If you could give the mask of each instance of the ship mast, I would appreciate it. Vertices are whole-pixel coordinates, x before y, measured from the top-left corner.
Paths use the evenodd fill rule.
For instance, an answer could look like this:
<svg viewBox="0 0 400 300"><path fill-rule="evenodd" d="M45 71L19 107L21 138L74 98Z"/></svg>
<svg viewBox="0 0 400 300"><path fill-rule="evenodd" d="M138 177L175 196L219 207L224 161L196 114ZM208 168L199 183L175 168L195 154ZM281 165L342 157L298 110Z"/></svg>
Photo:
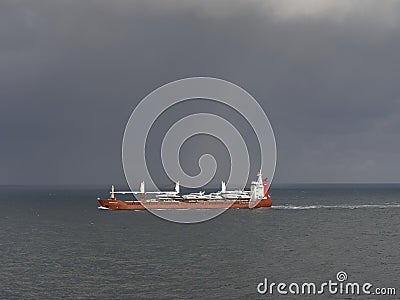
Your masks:
<svg viewBox="0 0 400 300"><path fill-rule="evenodd" d="M115 193L114 189L114 185L112 185L111 188L111 194L110 199L114 199L113 200L115 199L115 195L114 191Z"/></svg>
<svg viewBox="0 0 400 300"><path fill-rule="evenodd" d="M262 184L263 182L261 169L257 175L258 177L257 183L259 184Z"/></svg>

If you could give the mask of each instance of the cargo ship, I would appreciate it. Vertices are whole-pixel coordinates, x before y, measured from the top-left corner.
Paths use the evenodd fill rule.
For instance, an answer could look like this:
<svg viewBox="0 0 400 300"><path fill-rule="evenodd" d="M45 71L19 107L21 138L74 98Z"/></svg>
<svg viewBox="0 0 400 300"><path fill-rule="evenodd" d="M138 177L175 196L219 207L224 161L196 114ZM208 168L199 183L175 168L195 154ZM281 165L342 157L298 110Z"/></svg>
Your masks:
<svg viewBox="0 0 400 300"><path fill-rule="evenodd" d="M179 182L176 182L175 191L145 192L144 181L140 186L140 191L115 191L112 185L109 199L103 200L99 198L97 199L100 205L97 209L104 210L133 210L156 209L210 209L233 208L241 209L258 208L267 208L272 206L272 200L269 194L269 189L267 180L262 178L261 172L259 171L257 181L252 181L250 190L234 190L230 191L226 190L226 186L225 182L221 182L221 190L214 193L206 194L202 192L191 193L181 196ZM129 194L138 195L140 199L126 200L118 200L116 194ZM156 195L152 198L146 199L146 195Z"/></svg>

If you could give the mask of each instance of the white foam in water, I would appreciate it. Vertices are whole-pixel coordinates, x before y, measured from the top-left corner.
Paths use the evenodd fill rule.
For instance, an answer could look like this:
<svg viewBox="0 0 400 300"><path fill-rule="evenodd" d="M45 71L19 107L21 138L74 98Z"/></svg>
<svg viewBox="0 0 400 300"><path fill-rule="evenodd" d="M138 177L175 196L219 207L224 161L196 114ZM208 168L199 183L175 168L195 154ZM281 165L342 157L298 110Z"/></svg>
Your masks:
<svg viewBox="0 0 400 300"><path fill-rule="evenodd" d="M273 209L286 209L297 210L316 209L350 209L371 208L377 208L381 209L390 208L400 208L400 204L389 204L379 205L369 204L366 204L362 205L318 205L300 206L288 205L276 206L272 206Z"/></svg>

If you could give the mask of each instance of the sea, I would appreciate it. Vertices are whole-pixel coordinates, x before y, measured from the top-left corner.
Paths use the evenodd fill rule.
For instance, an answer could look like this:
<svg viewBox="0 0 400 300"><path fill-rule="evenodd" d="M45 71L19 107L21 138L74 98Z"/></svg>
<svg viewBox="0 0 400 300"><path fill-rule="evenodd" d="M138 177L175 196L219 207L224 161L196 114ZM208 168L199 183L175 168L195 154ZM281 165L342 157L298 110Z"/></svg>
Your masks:
<svg viewBox="0 0 400 300"><path fill-rule="evenodd" d="M272 186L270 193L275 202L272 208L247 210L231 209L211 220L195 224L179 224L164 220L147 211L99 211L96 198L108 196L108 186L70 187L0 186L0 299L382 299L400 299L400 185L304 185ZM329 292L326 287L318 295L300 294L303 283L313 283L319 288L323 282L337 283L371 283L373 293L358 295ZM387 293L387 288L395 288L397 295L376 295L376 287ZM286 284L286 294L282 294L275 289L279 283ZM301 288L296 295L296 284ZM287 292L290 284L293 292ZM268 292L262 290L268 285Z"/></svg>

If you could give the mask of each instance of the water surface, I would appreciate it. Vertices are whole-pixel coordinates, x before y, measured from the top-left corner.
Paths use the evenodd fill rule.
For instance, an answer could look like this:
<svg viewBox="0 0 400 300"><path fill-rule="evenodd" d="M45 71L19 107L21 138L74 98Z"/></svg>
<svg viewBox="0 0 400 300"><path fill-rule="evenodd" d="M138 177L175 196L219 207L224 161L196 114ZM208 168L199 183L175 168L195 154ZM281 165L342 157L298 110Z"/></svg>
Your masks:
<svg viewBox="0 0 400 300"><path fill-rule="evenodd" d="M107 187L68 188L56 187L1 187L0 192L0 295L1 299L244 299L266 299L272 296L257 294L256 285L266 277L273 282L322 282L335 278L337 272L345 271L352 282L372 282L375 286L400 288L399 230L400 226L400 186L294 186L271 189L271 195L275 200L273 209L249 210L229 210L212 220L198 224L184 225L165 221L145 211L98 211L96 198L107 194ZM377 299L372 296L354 297L354 299ZM396 299L394 295L383 297L381 299ZM341 299L346 297L337 295L331 297ZM281 296L290 299L297 297Z"/></svg>

